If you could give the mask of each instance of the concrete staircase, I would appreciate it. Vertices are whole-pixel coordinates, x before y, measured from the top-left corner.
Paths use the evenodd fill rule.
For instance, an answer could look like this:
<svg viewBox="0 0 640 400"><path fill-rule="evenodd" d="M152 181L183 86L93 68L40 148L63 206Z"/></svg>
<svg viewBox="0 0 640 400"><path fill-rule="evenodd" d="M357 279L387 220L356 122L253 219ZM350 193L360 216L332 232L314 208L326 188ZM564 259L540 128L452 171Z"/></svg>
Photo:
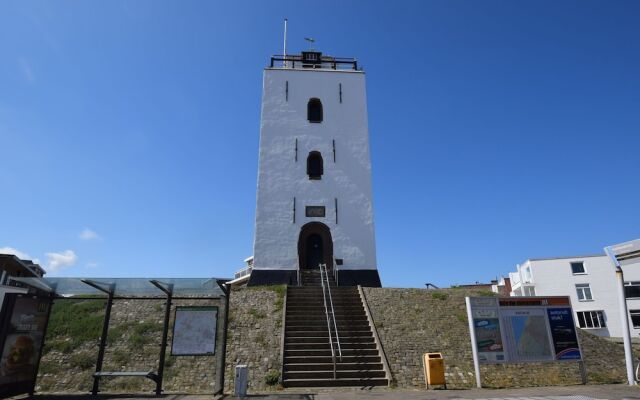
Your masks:
<svg viewBox="0 0 640 400"><path fill-rule="evenodd" d="M335 334L332 329L332 333L336 355L336 376L334 380L333 363L319 271L301 271L301 281L303 286L289 286L287 290L283 367L283 386L288 387L380 386L389 384L386 375L362 301L356 287L336 287L330 272L329 275L337 328L343 359L338 358Z"/></svg>

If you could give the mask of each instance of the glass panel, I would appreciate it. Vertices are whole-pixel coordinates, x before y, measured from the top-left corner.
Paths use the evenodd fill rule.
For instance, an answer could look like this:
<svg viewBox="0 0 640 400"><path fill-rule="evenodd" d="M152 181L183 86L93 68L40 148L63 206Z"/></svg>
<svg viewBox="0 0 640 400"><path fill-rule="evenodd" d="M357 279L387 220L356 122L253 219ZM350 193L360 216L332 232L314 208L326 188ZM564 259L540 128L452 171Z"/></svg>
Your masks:
<svg viewBox="0 0 640 400"><path fill-rule="evenodd" d="M571 265L572 273L574 274L585 273L584 264L583 262L572 262Z"/></svg>
<svg viewBox="0 0 640 400"><path fill-rule="evenodd" d="M628 284L624 287L625 293L626 298L640 298L640 285L636 285L632 283L633 284Z"/></svg>
<svg viewBox="0 0 640 400"><path fill-rule="evenodd" d="M583 312L579 312L577 313L579 325L581 328L585 328L586 327L584 314L586 314Z"/></svg>
<svg viewBox="0 0 640 400"><path fill-rule="evenodd" d="M583 289L584 291L584 296L586 300L592 300L592 295L591 291L589 287L587 287Z"/></svg>
<svg viewBox="0 0 640 400"><path fill-rule="evenodd" d="M602 311L598 311L597 313L599 321L599 326L603 328L607 326L606 325L604 317L604 312Z"/></svg>
<svg viewBox="0 0 640 400"><path fill-rule="evenodd" d="M576 287L578 299L580 300L584 300L584 295L583 291L581 287Z"/></svg>
<svg viewBox="0 0 640 400"><path fill-rule="evenodd" d="M630 310L630 315L632 322L634 328L639 328L640 326L640 310Z"/></svg>
<svg viewBox="0 0 640 400"><path fill-rule="evenodd" d="M25 284L35 287L49 287L55 290L56 295L65 296L83 295L88 296L105 296L107 294L82 281L89 281L108 291L113 286L115 296L166 297L164 292L150 282L153 280L158 281L163 288L173 284L173 295L187 297L219 297L224 294L216 282L217 278L91 278L22 278Z"/></svg>
<svg viewBox="0 0 640 400"><path fill-rule="evenodd" d="M593 328L594 326L593 316L593 312L586 312L585 315L586 322L586 326L589 328Z"/></svg>

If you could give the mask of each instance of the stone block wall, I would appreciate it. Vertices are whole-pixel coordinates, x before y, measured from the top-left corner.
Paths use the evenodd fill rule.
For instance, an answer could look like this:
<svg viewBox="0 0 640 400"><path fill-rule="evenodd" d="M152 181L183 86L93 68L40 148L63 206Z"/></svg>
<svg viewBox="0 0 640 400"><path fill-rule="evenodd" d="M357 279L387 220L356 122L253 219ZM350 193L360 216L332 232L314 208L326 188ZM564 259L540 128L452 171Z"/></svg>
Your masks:
<svg viewBox="0 0 640 400"><path fill-rule="evenodd" d="M226 357L225 392L232 392L234 385L235 366L241 364L247 365L249 374L248 385L249 393L276 389L282 366L281 349L283 306L286 286L263 286L255 287L232 288L227 348Z"/></svg>
<svg viewBox="0 0 640 400"><path fill-rule="evenodd" d="M425 387L421 354L428 352L442 352L444 357L446 379L449 388L467 388L475 386L475 378L465 302L465 296L492 295L485 291L458 289L427 290L421 289L363 288L396 385L400 387ZM481 366L483 387L509 387L578 384L582 382L580 367L577 362L537 363ZM588 383L617 383L625 380L624 352L622 346L583 331L579 331Z"/></svg>

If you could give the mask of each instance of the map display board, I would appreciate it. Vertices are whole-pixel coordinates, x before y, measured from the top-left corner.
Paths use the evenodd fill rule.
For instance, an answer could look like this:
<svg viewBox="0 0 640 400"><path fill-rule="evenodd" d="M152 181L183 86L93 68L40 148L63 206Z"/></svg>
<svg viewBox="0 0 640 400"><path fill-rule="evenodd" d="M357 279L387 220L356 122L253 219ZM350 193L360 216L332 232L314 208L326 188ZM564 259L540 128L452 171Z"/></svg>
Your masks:
<svg viewBox="0 0 640 400"><path fill-rule="evenodd" d="M553 361L574 361L581 360L581 353L577 337L573 314L568 297L518 297L502 298L469 298L470 309L469 316L473 324L472 344L476 347L479 363L495 363L510 362L515 363Z"/></svg>
<svg viewBox="0 0 640 400"><path fill-rule="evenodd" d="M217 320L217 307L177 307L175 313L175 318L172 343L171 354L175 356L215 355Z"/></svg>

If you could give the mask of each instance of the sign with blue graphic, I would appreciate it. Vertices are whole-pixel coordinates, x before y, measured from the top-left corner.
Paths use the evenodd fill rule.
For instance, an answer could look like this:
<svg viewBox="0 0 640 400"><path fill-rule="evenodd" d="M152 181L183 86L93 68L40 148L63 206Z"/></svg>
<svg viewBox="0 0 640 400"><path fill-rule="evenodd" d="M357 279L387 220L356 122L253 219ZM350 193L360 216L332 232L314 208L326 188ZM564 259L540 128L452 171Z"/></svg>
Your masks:
<svg viewBox="0 0 640 400"><path fill-rule="evenodd" d="M553 340L556 360L580 360L581 356L571 308L567 307L565 308L548 308L547 311L551 333Z"/></svg>

